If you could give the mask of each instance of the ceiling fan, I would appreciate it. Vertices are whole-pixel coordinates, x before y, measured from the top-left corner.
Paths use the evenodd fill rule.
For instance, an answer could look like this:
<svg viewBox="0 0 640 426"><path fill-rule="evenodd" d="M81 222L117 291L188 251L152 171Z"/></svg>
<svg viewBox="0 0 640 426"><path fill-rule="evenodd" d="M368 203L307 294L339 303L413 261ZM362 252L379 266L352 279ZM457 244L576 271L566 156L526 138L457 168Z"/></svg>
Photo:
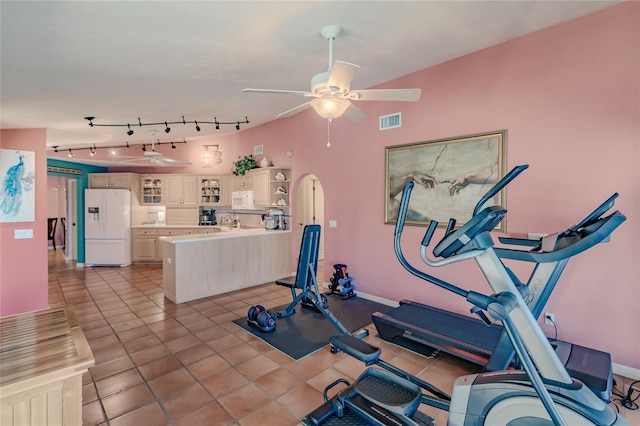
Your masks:
<svg viewBox="0 0 640 426"><path fill-rule="evenodd" d="M275 118L288 117L311 107L321 116L331 121L343 115L354 121L359 121L367 118L366 114L352 103L352 101L419 101L421 94L421 89L388 89L352 90L350 86L352 79L361 67L357 65L342 61L333 61L333 41L341 31L341 27L337 25L329 25L321 28L321 35L329 41L329 67L327 71L314 75L311 79L311 86L310 91L245 88L244 93L300 94L306 97L314 98L310 101L277 115Z"/></svg>
<svg viewBox="0 0 640 426"><path fill-rule="evenodd" d="M151 148L149 151L144 144L143 147L143 156L116 156L119 158L123 158L122 162L149 162L162 167L171 166L188 166L192 164L191 162L177 160L166 157L160 152L155 150L155 144L154 137L157 130L150 130L151 138Z"/></svg>

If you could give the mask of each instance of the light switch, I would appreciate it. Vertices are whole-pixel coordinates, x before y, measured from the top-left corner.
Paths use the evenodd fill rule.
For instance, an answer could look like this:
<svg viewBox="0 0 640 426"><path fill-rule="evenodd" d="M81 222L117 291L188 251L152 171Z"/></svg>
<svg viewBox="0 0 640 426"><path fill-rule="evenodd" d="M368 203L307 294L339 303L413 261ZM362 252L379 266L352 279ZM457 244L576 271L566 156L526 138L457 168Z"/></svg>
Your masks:
<svg viewBox="0 0 640 426"><path fill-rule="evenodd" d="M14 239L32 239L33 237L33 229L20 229L14 231Z"/></svg>
<svg viewBox="0 0 640 426"><path fill-rule="evenodd" d="M337 220L330 220L329 223L329 227L332 228L337 228Z"/></svg>

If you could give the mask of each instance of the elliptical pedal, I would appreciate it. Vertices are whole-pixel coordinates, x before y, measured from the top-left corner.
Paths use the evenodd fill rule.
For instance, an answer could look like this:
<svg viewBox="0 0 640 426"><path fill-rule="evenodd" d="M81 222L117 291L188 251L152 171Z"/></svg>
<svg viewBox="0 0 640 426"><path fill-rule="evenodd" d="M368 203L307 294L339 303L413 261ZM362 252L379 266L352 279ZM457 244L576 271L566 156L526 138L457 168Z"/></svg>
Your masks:
<svg viewBox="0 0 640 426"><path fill-rule="evenodd" d="M381 349L370 345L356 336L348 334L339 334L330 337L330 345L332 353L336 353L340 350L368 365L375 363L379 358L381 353Z"/></svg>

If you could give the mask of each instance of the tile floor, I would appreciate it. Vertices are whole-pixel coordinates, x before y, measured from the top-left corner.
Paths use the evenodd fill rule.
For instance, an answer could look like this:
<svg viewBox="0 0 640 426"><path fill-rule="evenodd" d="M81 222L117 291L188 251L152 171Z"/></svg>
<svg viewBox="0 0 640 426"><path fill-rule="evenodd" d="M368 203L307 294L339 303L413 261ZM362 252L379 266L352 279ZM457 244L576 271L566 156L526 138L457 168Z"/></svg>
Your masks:
<svg viewBox="0 0 640 426"><path fill-rule="evenodd" d="M341 376L352 381L365 369L363 364L342 353L333 356L327 348L296 362L234 324L231 320L246 316L249 306L257 304L273 307L290 302L289 290L271 283L244 290L176 305L163 297L161 265L135 265L124 268L76 268L74 262L65 262L61 251L49 251L49 307L71 305L76 313L94 354L96 364L83 377L83 425L98 425L293 425L322 403L322 392L325 386ZM476 366L444 354L429 359L386 343L376 338L375 326L370 325L369 342L383 348L383 359L392 363L450 393L456 377L473 371ZM426 407L424 411L435 418L438 425L446 424L447 413ZM640 424L639 411L625 413L631 424Z"/></svg>

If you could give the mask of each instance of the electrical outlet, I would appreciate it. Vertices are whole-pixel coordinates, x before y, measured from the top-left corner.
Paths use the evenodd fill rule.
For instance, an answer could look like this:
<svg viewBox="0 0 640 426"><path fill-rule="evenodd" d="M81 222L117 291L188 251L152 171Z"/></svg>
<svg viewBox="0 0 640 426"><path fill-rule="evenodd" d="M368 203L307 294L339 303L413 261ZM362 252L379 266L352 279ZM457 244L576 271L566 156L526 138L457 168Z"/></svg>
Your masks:
<svg viewBox="0 0 640 426"><path fill-rule="evenodd" d="M545 312L544 316L545 320L545 324L550 325L554 325L555 323L555 317L553 313Z"/></svg>

